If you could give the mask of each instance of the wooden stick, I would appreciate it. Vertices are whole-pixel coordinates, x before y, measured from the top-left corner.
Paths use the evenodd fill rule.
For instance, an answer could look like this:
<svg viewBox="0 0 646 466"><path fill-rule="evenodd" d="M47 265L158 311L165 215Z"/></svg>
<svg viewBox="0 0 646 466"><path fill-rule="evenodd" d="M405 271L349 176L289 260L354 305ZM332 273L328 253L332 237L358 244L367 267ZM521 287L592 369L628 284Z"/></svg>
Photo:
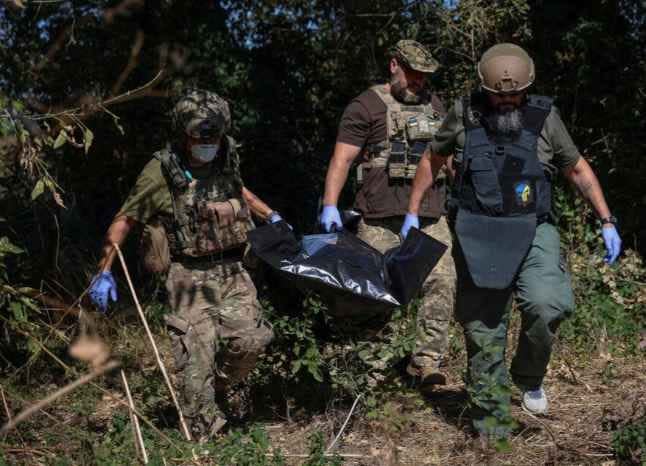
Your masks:
<svg viewBox="0 0 646 466"><path fill-rule="evenodd" d="M117 252L120 261L139 315L149 340L153 348L157 363L162 373L178 413L181 428L186 440L191 441L191 436L187 426L180 406L163 362L160 356L158 349L151 331L150 330L147 321L140 304L133 286L125 260L118 244L113 243L113 246Z"/></svg>
<svg viewBox="0 0 646 466"><path fill-rule="evenodd" d="M134 430L135 444L138 452L141 456L144 464L148 464L148 458L143 439L139 423L138 418L134 412L135 407L133 399L130 390L125 373L122 368L120 372L121 374L122 382L127 396L129 407L129 412L133 426Z"/></svg>
<svg viewBox="0 0 646 466"><path fill-rule="evenodd" d="M8 423L12 420L12 416L11 411L6 400L3 388L0 384L0 393L5 411L6 413ZM19 436L19 437L24 447L24 441L20 435Z"/></svg>
<svg viewBox="0 0 646 466"><path fill-rule="evenodd" d="M62 424L63 422L64 421L60 420L53 416L49 413L43 410L41 410L42 413L55 423L58 424ZM12 397L22 403L29 403L25 399L19 396L14 393L9 393L9 397L12 398Z"/></svg>
<svg viewBox="0 0 646 466"><path fill-rule="evenodd" d="M25 420L33 414L63 396L72 391L76 388L113 369L119 366L119 362L114 360L106 362L106 364L85 375L55 392L44 399L32 405L18 414L16 417L4 424L0 430L0 435L4 434L16 427L16 425Z"/></svg>
<svg viewBox="0 0 646 466"><path fill-rule="evenodd" d="M5 397L4 392L4 391L0 385L0 394L2 398L3 405L7 416L7 420L10 421L12 420L12 416Z"/></svg>
<svg viewBox="0 0 646 466"><path fill-rule="evenodd" d="M360 459L363 458L372 458L372 455L355 454L347 453L349 454L341 453L332 454L328 453L325 453L321 456L328 458L335 457ZM310 458L312 454L290 454L281 454L282 457L289 458ZM268 453L264 455L267 457L274 457L278 455L272 453Z"/></svg>
<svg viewBox="0 0 646 466"><path fill-rule="evenodd" d="M349 420L353 413L358 402L362 395L363 394L359 394L356 398L346 418L344 423L336 436L324 453L328 454L332 451L335 445L343 433L349 421Z"/></svg>

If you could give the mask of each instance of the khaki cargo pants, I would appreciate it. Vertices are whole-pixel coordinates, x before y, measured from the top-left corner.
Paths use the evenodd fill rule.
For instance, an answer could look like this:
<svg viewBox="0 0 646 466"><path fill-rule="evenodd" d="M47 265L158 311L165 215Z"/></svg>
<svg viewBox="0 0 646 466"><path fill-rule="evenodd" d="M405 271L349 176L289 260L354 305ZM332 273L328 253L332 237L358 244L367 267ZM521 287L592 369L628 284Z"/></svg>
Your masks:
<svg viewBox="0 0 646 466"><path fill-rule="evenodd" d="M420 219L420 226L422 231L447 245L448 249L427 278L423 285L417 317L416 347L410 361L417 367L437 367L447 349L448 343L448 328L454 309L456 282L456 273L452 255L452 237L445 216L438 219ZM357 236L379 251L383 253L389 249L400 245L399 232L403 223L403 217L398 216L379 219L367 219L360 222Z"/></svg>
<svg viewBox="0 0 646 466"><path fill-rule="evenodd" d="M244 379L254 367L257 359L274 336L271 328L262 320L256 290L249 276L238 260L187 266L173 261L171 265L166 283L172 313L166 316L166 322L170 333L175 364L175 369L182 407L192 433L197 438L211 436L217 429L216 422L221 423L224 417L218 405L230 387Z"/></svg>

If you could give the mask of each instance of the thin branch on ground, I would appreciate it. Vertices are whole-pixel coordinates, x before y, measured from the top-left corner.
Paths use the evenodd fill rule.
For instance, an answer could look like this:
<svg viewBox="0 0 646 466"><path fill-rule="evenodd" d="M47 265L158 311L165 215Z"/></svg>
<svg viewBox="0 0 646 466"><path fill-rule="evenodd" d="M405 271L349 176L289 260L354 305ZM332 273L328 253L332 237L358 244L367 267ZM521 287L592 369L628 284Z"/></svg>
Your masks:
<svg viewBox="0 0 646 466"><path fill-rule="evenodd" d="M89 382L95 378L105 373L118 367L120 362L113 360L100 367L60 389L24 410L11 420L3 425L0 431L0 435L8 432L17 426L21 422L29 418L31 415L47 406L61 397L69 393L75 389Z"/></svg>
<svg viewBox="0 0 646 466"><path fill-rule="evenodd" d="M134 401L132 397L125 373L121 368L120 373L129 405L129 413L133 427L133 434L135 441L135 445L138 453L141 457L143 463L148 465L148 456L145 447L138 419L135 413L135 408Z"/></svg>
<svg viewBox="0 0 646 466"><path fill-rule="evenodd" d="M153 349L158 366L161 371L172 398L174 404L178 413L181 429L187 441L191 441L191 436L186 423L179 403L164 364L161 358L158 348L140 304L132 282L130 276L126 262L118 244L113 243L113 247L116 251L123 269L125 275L134 301L139 315L149 340Z"/></svg>
<svg viewBox="0 0 646 466"><path fill-rule="evenodd" d="M359 394L356 398L341 428L334 439L330 444L326 450L326 453L330 453L343 433L355 409L358 402L362 395L363 394Z"/></svg>

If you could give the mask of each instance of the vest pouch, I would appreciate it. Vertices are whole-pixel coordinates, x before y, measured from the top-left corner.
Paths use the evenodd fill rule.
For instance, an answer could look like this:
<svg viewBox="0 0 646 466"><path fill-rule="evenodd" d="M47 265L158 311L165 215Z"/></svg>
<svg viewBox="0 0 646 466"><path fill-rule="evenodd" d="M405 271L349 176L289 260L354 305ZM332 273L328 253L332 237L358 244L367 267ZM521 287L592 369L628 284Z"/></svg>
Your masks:
<svg viewBox="0 0 646 466"><path fill-rule="evenodd" d="M439 116L435 119L433 119L427 115L419 115L410 117L406 120L405 127L407 137L409 141L422 141L426 142L430 141L439 128L440 122Z"/></svg>
<svg viewBox="0 0 646 466"><path fill-rule="evenodd" d="M220 202L209 201L201 202L197 205L198 219L198 227L196 237L195 249L199 255L204 255L216 253L241 246L247 242L247 232L253 228L248 207L237 199L233 198L226 201Z"/></svg>
<svg viewBox="0 0 646 466"><path fill-rule="evenodd" d="M503 196L496 168L493 162L489 157L483 156L479 156L471 159L469 163L469 172L474 190L478 201L481 205L482 209L490 215L500 215L503 211Z"/></svg>
<svg viewBox="0 0 646 466"><path fill-rule="evenodd" d="M401 179L406 177L407 153L407 144L403 141L392 141L391 146L390 155L388 161L388 174L390 179L397 178Z"/></svg>
<svg viewBox="0 0 646 466"><path fill-rule="evenodd" d="M145 226L141 237L140 250L141 250L142 264L145 270L151 273L164 273L169 269L171 261L170 251L168 239L165 228L159 220L155 220Z"/></svg>

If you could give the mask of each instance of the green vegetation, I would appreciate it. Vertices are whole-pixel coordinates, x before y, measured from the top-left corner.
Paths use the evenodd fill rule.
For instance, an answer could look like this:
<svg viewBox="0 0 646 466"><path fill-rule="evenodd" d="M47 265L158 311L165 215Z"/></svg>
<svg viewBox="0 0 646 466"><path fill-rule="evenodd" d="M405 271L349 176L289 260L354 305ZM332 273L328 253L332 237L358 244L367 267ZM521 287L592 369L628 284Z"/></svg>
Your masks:
<svg viewBox="0 0 646 466"><path fill-rule="evenodd" d="M198 448L181 440L173 408L137 322L122 274L116 266L121 300L106 318L91 311L83 295L95 268L103 234L150 155L167 140L169 97L184 86L205 86L228 98L233 112L233 136L240 141L245 182L300 232L311 232L339 117L351 98L387 74L384 52L396 40L407 36L428 44L442 66L430 81L447 104L477 84L474 66L483 50L497 41L515 41L529 50L537 65L536 93L552 95L578 147L595 168L620 227L626 251L617 267L604 266L598 227L588 208L559 183L555 203L564 252L573 278L577 303L575 314L560 327L560 352L585 367L599 353L608 360L598 378L611 382L620 369L612 358L643 355L646 323L646 202L644 140L646 132L646 5L640 0L574 2L509 0L327 2L319 0L260 0L132 2L91 1L33 2L7 0L0 7L0 110L0 382L14 413L88 371L66 352L71 340L83 332L99 332L128 374L138 408L159 433L146 424L143 431L152 464L189 462L195 453L204 463L288 465L290 460L272 449L262 422L279 416L291 422L324 412L328 405L348 407L362 393L358 411L391 437L412 427L411 413L422 401L412 394L405 413L393 399L411 394L400 367L413 344L415 306L397 312L388 330L389 338L377 348L337 336L320 299L276 288L269 277L260 291L277 338L254 372L250 387L258 424L234 425L229 435ZM35 456L48 464L131 464L136 453L124 400L110 398L122 390L118 376L110 373L53 406L50 416L38 414L0 441L0 464L34 464ZM147 277L137 265L137 238L123 248L152 327L163 343L164 287L159 277ZM644 452L644 420L620 427L614 434L613 451L628 462ZM326 456L321 433L312 437L305 465L341 464L339 458ZM451 361L458 361L465 349L458 329L451 339ZM376 358L386 362L378 388L367 363ZM348 206L353 190L349 182L341 203Z"/></svg>

